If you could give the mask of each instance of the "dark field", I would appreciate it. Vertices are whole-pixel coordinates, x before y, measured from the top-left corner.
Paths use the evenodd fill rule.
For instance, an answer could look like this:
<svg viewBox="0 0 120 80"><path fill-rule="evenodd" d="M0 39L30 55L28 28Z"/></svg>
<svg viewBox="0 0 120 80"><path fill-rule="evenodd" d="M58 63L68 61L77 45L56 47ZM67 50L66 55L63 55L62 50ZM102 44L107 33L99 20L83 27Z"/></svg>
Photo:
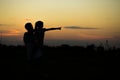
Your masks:
<svg viewBox="0 0 120 80"><path fill-rule="evenodd" d="M79 46L75 46L63 45L55 47L44 46L43 51L44 55L43 53L42 62L41 60L40 64L34 64L36 63L28 64L26 61L26 50L24 46L8 46L0 44L0 62L1 66L0 67L1 77L6 78L20 80L24 80L30 79L34 80L47 79L53 79L60 80L64 79L69 80L67 79L80 80L102 80L112 79L116 80L115 77L116 79L119 75L119 71L120 65L119 67L120 61L120 48L115 48L115 47L105 50L104 47L101 46L97 47L94 45L89 45L86 47Z"/></svg>

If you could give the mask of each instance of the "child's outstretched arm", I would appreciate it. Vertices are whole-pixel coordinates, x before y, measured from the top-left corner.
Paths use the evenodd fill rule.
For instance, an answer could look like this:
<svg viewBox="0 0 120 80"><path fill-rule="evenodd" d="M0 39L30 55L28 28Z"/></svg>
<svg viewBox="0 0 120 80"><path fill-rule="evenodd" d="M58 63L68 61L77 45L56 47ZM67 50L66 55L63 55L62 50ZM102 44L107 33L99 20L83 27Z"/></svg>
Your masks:
<svg viewBox="0 0 120 80"><path fill-rule="evenodd" d="M56 30L61 30L61 27L57 27L59 28L51 28L45 29L45 31Z"/></svg>

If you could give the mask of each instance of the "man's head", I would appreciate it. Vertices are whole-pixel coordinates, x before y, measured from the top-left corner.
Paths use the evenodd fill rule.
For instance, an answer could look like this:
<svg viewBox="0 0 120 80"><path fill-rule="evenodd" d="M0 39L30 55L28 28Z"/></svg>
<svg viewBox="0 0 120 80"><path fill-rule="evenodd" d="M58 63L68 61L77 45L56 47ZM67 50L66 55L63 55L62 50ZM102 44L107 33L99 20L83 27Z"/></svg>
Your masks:
<svg viewBox="0 0 120 80"><path fill-rule="evenodd" d="M28 22L28 23L25 24L25 29L28 31L32 31L33 29L33 28L32 24Z"/></svg>
<svg viewBox="0 0 120 80"><path fill-rule="evenodd" d="M35 29L39 28L43 28L43 22L41 21L37 21L35 24Z"/></svg>

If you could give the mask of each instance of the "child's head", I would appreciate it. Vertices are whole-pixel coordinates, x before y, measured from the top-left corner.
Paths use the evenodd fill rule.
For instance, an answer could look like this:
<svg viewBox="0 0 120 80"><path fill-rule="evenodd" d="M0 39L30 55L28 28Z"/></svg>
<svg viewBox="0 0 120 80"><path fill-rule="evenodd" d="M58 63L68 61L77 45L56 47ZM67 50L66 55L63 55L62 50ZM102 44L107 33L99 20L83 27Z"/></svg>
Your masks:
<svg viewBox="0 0 120 80"><path fill-rule="evenodd" d="M42 28L43 28L43 22L41 21L37 21L35 24L35 29Z"/></svg>
<svg viewBox="0 0 120 80"><path fill-rule="evenodd" d="M31 23L26 23L25 25L25 29L28 31L32 31L33 29L33 27Z"/></svg>

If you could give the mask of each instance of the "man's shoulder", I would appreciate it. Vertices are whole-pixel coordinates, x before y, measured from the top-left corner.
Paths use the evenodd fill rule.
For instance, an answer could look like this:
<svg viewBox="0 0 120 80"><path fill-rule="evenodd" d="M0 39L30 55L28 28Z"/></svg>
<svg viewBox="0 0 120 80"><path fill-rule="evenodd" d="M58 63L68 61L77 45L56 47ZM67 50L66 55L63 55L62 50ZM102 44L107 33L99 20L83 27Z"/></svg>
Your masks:
<svg viewBox="0 0 120 80"><path fill-rule="evenodd" d="M28 34L28 32L25 32L24 35Z"/></svg>
<svg viewBox="0 0 120 80"><path fill-rule="evenodd" d="M43 28L43 31L46 31L47 29L48 28Z"/></svg>

